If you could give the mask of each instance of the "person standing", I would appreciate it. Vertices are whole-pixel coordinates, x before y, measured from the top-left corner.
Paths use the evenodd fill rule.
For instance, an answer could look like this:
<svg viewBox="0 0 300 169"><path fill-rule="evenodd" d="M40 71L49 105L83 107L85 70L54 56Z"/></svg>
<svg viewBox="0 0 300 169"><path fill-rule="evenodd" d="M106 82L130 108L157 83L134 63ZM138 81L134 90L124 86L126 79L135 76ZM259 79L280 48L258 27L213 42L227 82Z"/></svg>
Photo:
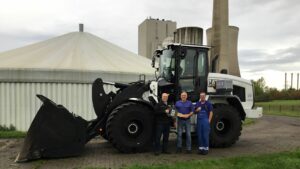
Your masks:
<svg viewBox="0 0 300 169"><path fill-rule="evenodd" d="M206 100L206 96L205 92L201 92L200 94L200 98L199 102L196 103L195 108L195 113L197 113L197 135L199 150L198 148L198 153L203 155L207 155L209 150L209 139L210 127L210 123L212 119L213 114L212 109L213 111L212 104L208 101Z"/></svg>
<svg viewBox="0 0 300 169"><path fill-rule="evenodd" d="M154 138L155 144L155 148L154 153L155 155L159 155L161 151L166 154L170 154L171 153L167 151L169 136L170 129L171 115L170 117L171 109L167 104L168 100L168 96L170 96L166 93L162 93L162 101L155 105L154 109L155 113L155 140ZM162 134L163 136L162 151L160 143Z"/></svg>
<svg viewBox="0 0 300 169"><path fill-rule="evenodd" d="M191 122L190 118L193 114L193 105L191 101L187 100L187 94L186 92L182 92L180 96L181 98L181 100L177 101L175 105L175 106L177 113L177 153L181 153L182 149L182 135L183 129L185 129L186 135L186 153L191 153Z"/></svg>

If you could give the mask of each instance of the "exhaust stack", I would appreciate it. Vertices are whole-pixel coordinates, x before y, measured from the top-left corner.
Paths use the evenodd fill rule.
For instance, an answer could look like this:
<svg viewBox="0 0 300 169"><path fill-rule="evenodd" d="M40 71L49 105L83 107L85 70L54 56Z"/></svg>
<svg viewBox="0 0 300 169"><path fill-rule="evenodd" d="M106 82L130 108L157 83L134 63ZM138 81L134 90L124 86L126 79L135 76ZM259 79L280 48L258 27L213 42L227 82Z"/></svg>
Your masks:
<svg viewBox="0 0 300 169"><path fill-rule="evenodd" d="M79 32L84 32L84 25L85 24L81 23L79 25Z"/></svg>

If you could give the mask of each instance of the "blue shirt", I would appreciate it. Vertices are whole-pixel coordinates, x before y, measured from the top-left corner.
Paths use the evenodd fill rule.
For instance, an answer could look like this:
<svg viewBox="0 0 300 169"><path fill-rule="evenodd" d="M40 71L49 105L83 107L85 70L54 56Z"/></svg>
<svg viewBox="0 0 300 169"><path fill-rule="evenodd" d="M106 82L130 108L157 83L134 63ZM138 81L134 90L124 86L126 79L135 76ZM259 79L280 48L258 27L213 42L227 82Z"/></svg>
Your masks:
<svg viewBox="0 0 300 169"><path fill-rule="evenodd" d="M175 107L178 112L182 114L190 114L188 113L193 112L194 108L193 110L193 106L192 102L187 100L188 101L183 102L180 100L181 101L177 101L175 105Z"/></svg>
<svg viewBox="0 0 300 169"><path fill-rule="evenodd" d="M195 110L200 107L200 112L196 112L199 114L197 114L197 118L209 118L209 114L213 109L212 104L208 101L206 101L203 103L202 104L200 100L199 102L197 102L195 106Z"/></svg>

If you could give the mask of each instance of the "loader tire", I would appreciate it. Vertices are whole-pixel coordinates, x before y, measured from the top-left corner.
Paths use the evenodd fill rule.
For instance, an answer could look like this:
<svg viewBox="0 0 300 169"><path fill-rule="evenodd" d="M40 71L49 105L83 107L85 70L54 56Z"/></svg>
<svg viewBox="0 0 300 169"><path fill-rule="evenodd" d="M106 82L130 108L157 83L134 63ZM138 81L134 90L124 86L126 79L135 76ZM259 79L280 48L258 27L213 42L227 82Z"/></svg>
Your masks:
<svg viewBox="0 0 300 169"><path fill-rule="evenodd" d="M106 127L108 138L115 148L124 153L129 153L142 152L146 150L150 147L152 141L153 131L153 122L154 118L153 113L148 107L141 104L135 103L125 103L115 108L109 116Z"/></svg>
<svg viewBox="0 0 300 169"><path fill-rule="evenodd" d="M104 131L104 132L100 134L103 139L108 140L108 137L106 131Z"/></svg>
<svg viewBox="0 0 300 169"><path fill-rule="evenodd" d="M230 105L220 104L221 105L216 105L213 111L213 118L211 123L210 142L210 146L213 147L228 147L235 143L239 138L240 134L241 136L242 124L241 117L236 109Z"/></svg>

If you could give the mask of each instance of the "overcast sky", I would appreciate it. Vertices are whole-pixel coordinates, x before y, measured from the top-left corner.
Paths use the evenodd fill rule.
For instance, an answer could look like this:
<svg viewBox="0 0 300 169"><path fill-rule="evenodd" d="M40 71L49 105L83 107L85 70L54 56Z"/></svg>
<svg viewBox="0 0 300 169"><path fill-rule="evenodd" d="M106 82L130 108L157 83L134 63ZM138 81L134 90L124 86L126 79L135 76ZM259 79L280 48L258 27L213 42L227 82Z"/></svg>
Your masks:
<svg viewBox="0 0 300 169"><path fill-rule="evenodd" d="M206 29L211 26L212 18L212 0L147 0L53 0L0 0L0 52L12 49L51 38L74 31L78 31L78 23L84 23L86 31L136 53L138 46L138 25L145 19L150 16L154 18L167 19L172 20L177 22L178 27L189 26L198 26ZM248 79L257 79L262 76L266 79L268 86L280 88L284 88L284 72L292 73L300 73L300 0L229 0L230 25L237 26L240 28L239 40L239 60L242 77ZM296 80L294 80L294 86L296 86Z"/></svg>

